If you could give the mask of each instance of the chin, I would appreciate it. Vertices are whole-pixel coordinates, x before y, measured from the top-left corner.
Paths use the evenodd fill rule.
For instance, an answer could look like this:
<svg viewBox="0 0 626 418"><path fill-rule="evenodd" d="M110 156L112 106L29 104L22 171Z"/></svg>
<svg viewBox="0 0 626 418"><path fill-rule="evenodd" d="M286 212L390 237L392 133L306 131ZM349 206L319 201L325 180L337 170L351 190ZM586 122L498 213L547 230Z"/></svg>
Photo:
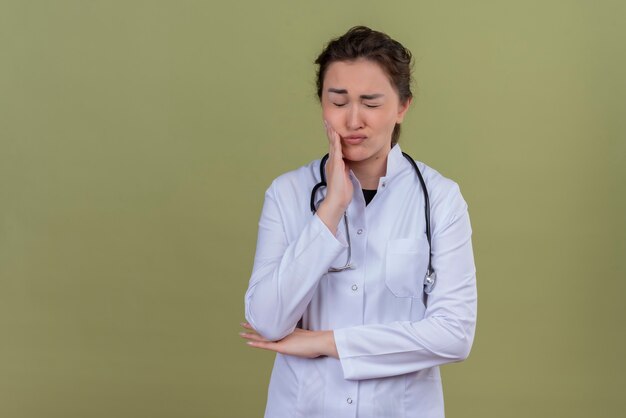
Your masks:
<svg viewBox="0 0 626 418"><path fill-rule="evenodd" d="M364 149L360 147L342 147L343 158L349 161L357 162L365 160L372 156Z"/></svg>

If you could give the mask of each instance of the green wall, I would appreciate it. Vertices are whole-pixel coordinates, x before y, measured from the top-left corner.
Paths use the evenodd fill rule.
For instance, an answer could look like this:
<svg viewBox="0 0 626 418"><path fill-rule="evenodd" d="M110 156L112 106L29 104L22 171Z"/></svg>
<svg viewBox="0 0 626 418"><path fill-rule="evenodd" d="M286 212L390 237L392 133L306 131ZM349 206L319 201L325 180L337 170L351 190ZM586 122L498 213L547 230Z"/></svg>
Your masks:
<svg viewBox="0 0 626 418"><path fill-rule="evenodd" d="M316 2L106 1L0 0L0 418L143 417L261 417L273 354L249 349L237 335L256 242L256 228L265 189L274 177L324 154L326 141L314 92L314 59L326 41L359 23L387 32L410 48L415 54L416 100L403 128L402 148L459 183L469 205L473 226L479 290L479 319L473 353L465 363L443 367L447 417L615 417L624 413L626 254L626 121L626 7L624 1L320 1Z"/></svg>

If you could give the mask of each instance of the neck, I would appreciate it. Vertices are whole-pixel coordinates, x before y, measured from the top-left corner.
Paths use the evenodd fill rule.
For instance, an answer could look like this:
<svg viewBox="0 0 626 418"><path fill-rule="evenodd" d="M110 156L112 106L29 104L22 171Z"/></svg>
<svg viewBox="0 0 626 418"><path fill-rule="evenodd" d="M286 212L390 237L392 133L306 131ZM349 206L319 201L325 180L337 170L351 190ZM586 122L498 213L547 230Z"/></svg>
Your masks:
<svg viewBox="0 0 626 418"><path fill-rule="evenodd" d="M361 185L362 188L376 190L378 186L380 178L386 174L387 160L390 148L385 150L385 152L380 155L375 155L363 161L350 161L349 166Z"/></svg>

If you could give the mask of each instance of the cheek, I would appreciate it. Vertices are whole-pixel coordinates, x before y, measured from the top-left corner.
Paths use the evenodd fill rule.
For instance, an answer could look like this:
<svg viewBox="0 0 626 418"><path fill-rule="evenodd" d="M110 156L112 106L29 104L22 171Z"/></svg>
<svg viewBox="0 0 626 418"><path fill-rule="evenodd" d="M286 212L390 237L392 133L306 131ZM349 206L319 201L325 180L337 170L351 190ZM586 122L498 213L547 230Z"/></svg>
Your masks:
<svg viewBox="0 0 626 418"><path fill-rule="evenodd" d="M333 110L337 108L331 106L327 103L322 103L322 114L325 116L327 116L333 113Z"/></svg>
<svg viewBox="0 0 626 418"><path fill-rule="evenodd" d="M322 109L322 113L323 119L331 123L331 125L335 125L339 123L341 113L336 108L334 109L330 107L325 107Z"/></svg>
<svg viewBox="0 0 626 418"><path fill-rule="evenodd" d="M390 118L388 114L380 112L375 114L375 112L372 114L370 114L366 121L370 128L380 132L387 132L390 126L392 130L395 124L393 119Z"/></svg>
<svg viewBox="0 0 626 418"><path fill-rule="evenodd" d="M387 123L391 126L391 130L398 122L398 113L395 109L387 115Z"/></svg>

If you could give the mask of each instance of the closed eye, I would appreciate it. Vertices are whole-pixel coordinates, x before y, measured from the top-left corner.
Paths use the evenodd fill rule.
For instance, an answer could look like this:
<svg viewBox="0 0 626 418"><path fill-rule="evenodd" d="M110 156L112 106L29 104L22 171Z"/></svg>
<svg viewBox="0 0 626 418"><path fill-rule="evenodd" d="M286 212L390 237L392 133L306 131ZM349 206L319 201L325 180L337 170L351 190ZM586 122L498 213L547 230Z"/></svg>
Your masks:
<svg viewBox="0 0 626 418"><path fill-rule="evenodd" d="M379 105L365 104L366 107L371 108L376 108L381 106Z"/></svg>
<svg viewBox="0 0 626 418"><path fill-rule="evenodd" d="M346 103L332 103L337 107L342 107L346 105Z"/></svg>

